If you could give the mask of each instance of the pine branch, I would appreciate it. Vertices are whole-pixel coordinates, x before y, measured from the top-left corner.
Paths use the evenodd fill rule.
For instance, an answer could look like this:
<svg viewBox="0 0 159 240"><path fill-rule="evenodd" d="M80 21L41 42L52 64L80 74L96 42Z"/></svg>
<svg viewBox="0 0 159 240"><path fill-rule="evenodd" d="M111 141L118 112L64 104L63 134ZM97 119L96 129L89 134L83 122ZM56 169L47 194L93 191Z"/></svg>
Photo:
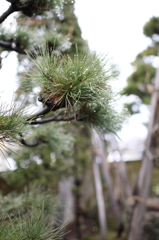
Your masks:
<svg viewBox="0 0 159 240"><path fill-rule="evenodd" d="M6 12L3 13L0 18L0 23L1 23L9 16L14 12L23 10L29 6L28 2L27 4L19 5L18 4L14 2L15 3L12 3L6 11Z"/></svg>
<svg viewBox="0 0 159 240"><path fill-rule="evenodd" d="M66 118L62 117L58 117L57 115L55 116L51 116L53 117L43 119L37 120L30 122L31 125L42 124L54 121L70 121L75 120L75 116L68 117Z"/></svg>
<svg viewBox="0 0 159 240"><path fill-rule="evenodd" d="M50 109L47 107L45 107L45 108L34 115L27 119L27 121L34 120L39 117L42 116L43 116L50 112Z"/></svg>

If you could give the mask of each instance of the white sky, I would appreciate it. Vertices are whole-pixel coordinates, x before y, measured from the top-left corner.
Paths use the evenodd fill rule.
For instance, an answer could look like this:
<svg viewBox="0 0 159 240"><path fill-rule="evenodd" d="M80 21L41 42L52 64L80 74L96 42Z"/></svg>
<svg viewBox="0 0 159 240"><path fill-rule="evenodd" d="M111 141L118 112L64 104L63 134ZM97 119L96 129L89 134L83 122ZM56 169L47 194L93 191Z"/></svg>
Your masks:
<svg viewBox="0 0 159 240"><path fill-rule="evenodd" d="M88 41L90 50L100 53L108 54L118 66L121 73L118 85L120 90L125 85L126 79L132 72L132 68L130 64L135 58L138 53L145 49L150 42L148 38L144 37L142 30L145 23L153 16L159 16L159 9L158 11L159 4L158 0L120 0L76 0L75 10L82 32L83 38ZM16 56L11 54L9 58L9 64L4 62L3 68L0 72L0 82L1 86L0 91L6 91L6 89L10 89L9 94L7 93L8 97L12 95L12 90L15 89L15 84L13 78L16 69L11 67L16 65ZM126 126L123 131L123 139L128 140L137 134L143 137L146 135L146 130L144 126L140 124L145 116L134 116L130 121L129 125ZM1 0L0 10L0 14L7 8L8 4L5 0ZM138 124L137 131L134 131L134 127Z"/></svg>
<svg viewBox="0 0 159 240"><path fill-rule="evenodd" d="M145 49L150 42L148 38L143 35L143 27L146 22L153 16L159 16L159 12L158 10L159 4L159 0L119 0L76 0L76 14L78 18L82 31L83 38L88 41L90 49L97 52L102 53L109 54L114 60L114 61L119 67L121 74L120 85L125 84L125 80L127 76L131 74L132 69L130 64L135 58L138 53Z"/></svg>

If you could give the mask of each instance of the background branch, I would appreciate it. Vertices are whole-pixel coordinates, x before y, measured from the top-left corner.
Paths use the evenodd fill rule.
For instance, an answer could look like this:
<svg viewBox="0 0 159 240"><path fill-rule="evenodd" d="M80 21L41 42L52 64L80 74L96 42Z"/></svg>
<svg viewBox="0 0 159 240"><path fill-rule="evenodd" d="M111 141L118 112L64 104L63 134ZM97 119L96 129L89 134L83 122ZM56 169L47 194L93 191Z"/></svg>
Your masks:
<svg viewBox="0 0 159 240"><path fill-rule="evenodd" d="M22 134L21 133L19 134L21 138L20 142L24 145L28 147L33 147L37 146L41 143L43 142L40 140L35 141L37 142L30 143L26 142Z"/></svg>

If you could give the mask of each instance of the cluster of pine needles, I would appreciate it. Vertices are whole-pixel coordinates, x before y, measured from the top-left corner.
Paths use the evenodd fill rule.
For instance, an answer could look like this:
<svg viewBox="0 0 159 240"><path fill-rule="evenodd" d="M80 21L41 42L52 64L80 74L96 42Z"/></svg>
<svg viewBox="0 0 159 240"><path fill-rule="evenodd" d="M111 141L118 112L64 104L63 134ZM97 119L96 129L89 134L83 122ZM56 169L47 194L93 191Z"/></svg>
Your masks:
<svg viewBox="0 0 159 240"><path fill-rule="evenodd" d="M116 79L116 74L113 70L107 58L94 54L81 55L77 53L73 58L67 55L55 56L53 50L51 53L45 49L41 53L40 55L33 59L34 66L28 74L26 80L28 86L29 80L35 87L39 86L41 90L40 93L44 103L52 102L52 110L59 108L65 108L64 114L71 114L75 116L75 120L84 121L88 123L102 131L108 131L115 132L120 129L123 118L120 117L120 113L116 111L113 105L114 101L114 95L109 81Z"/></svg>

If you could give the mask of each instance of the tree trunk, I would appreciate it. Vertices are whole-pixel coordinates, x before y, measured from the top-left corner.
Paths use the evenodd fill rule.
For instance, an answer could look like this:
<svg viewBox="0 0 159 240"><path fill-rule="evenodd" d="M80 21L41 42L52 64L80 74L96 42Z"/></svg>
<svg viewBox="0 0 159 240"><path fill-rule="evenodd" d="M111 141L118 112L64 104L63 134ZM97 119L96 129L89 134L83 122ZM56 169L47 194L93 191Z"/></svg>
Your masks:
<svg viewBox="0 0 159 240"><path fill-rule="evenodd" d="M99 157L100 157L101 165L100 163L102 170L103 176L107 186L108 190L109 197L112 205L112 209L113 209L115 219L117 224L118 230L118 232L121 232L123 228L123 226L121 214L115 198L113 185L111 176L108 169L106 162L106 156L104 148L104 145L102 140L99 134L95 131L93 132L94 136L94 144L96 147L96 151ZM119 234L120 236L120 233Z"/></svg>
<svg viewBox="0 0 159 240"><path fill-rule="evenodd" d="M155 83L155 89L152 96L151 107L151 117L149 123L148 134L146 143L145 147L145 151L140 169L135 191L136 195L137 195L145 200L148 198L151 180L153 167L153 159L156 152L156 148L159 144L158 135L159 126L158 128L159 118L159 67L156 74ZM142 230L142 226L144 215L146 210L146 206L145 204L140 202L136 202L133 209L132 217L130 225L130 229L128 235L128 240L140 240L141 238Z"/></svg>
<svg viewBox="0 0 159 240"><path fill-rule="evenodd" d="M107 165L106 162L106 155L104 147L104 144L102 139L98 134L98 142L100 146L101 152L101 158L102 160L101 164L103 175L107 185L108 189L108 191L109 195L113 210L117 225L119 231L121 231L121 229L123 229L122 215L120 211L115 197L114 192L113 182Z"/></svg>
<svg viewBox="0 0 159 240"><path fill-rule="evenodd" d="M100 146L98 140L99 136L97 132L93 129L92 134L92 141L95 148L94 147L93 160L93 167L95 186L96 194L98 211L100 228L102 237L102 240L104 240L106 239L107 231L106 214L106 210L104 202L104 198L102 189L102 185L100 176L99 165L101 162L101 157L99 153L101 152Z"/></svg>
<svg viewBox="0 0 159 240"><path fill-rule="evenodd" d="M104 202L104 198L102 189L102 185L100 175L99 168L98 157L95 153L93 156L93 165L94 177L96 193L97 203L99 219L100 228L102 237L102 240L106 240L107 229L106 220L106 216L105 211L106 211Z"/></svg>
<svg viewBox="0 0 159 240"><path fill-rule="evenodd" d="M74 197L72 193L72 189L74 184L74 178L72 177L66 177L68 178L63 178L59 183L58 203L57 212L58 216L57 217L59 224L64 224L65 222L69 223L74 221L75 220L74 209Z"/></svg>
<svg viewBox="0 0 159 240"><path fill-rule="evenodd" d="M127 173L126 165L122 158L122 152L118 145L118 143L116 139L114 134L111 134L110 137L111 137L110 139L111 149L112 147L113 151L117 151L119 155L120 159L120 160L117 164L117 166L116 171L119 178L120 184L120 189L124 198L124 202L125 202L127 198L131 196L132 192L130 186L128 178Z"/></svg>

